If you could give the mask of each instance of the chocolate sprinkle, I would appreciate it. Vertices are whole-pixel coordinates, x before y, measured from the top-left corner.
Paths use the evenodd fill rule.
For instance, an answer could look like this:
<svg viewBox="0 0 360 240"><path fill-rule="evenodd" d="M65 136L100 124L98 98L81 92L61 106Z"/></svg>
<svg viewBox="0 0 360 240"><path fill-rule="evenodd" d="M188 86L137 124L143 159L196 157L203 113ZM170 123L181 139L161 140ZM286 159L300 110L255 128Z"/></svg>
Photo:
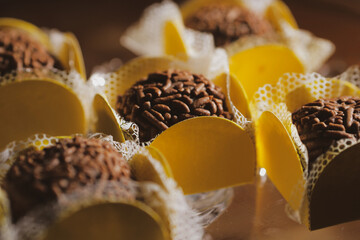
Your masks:
<svg viewBox="0 0 360 240"><path fill-rule="evenodd" d="M24 68L41 69L45 68L48 69L55 68L60 70L64 70L59 60L57 59L49 53L47 51L45 47L34 39L28 34L22 30L10 28L0 28L0 76L7 74L14 70L22 71Z"/></svg>
<svg viewBox="0 0 360 240"><path fill-rule="evenodd" d="M9 196L13 220L15 222L30 210L40 205L58 199L63 193L70 193L82 187L93 185L103 180L116 181L125 180L130 178L130 169L127 163L119 152L109 143L96 139L88 139L81 137L76 137L72 139L60 139L55 145L47 147L42 150L37 150L33 148L29 148L20 153L16 160L6 175L2 188L3 187Z"/></svg>
<svg viewBox="0 0 360 240"><path fill-rule="evenodd" d="M292 120L297 128L300 138L307 148L309 156L309 170L311 169L311 165L316 159L320 155L326 152L330 146L336 141L340 139L359 139L360 133L359 129L360 123L360 98L350 97L342 97L334 99L321 99L303 106L292 114Z"/></svg>
<svg viewBox="0 0 360 240"><path fill-rule="evenodd" d="M199 9L191 16L185 20L185 25L188 27L198 31L210 33L214 36L215 44L217 47L226 45L242 37L250 35L263 35L267 33L274 33L270 23L251 12L239 6L232 5L214 4L212 5L205 6Z"/></svg>
<svg viewBox="0 0 360 240"><path fill-rule="evenodd" d="M169 127L183 120L198 116L217 116L231 119L232 117L228 111L225 102L225 96L219 87L201 75L193 74L186 71L174 70L167 70L167 71L152 73L145 78L135 83L131 88L127 90L123 96L119 96L116 108L120 115L126 118L126 120L134 122L139 125L140 131L140 141L145 142L152 139Z"/></svg>

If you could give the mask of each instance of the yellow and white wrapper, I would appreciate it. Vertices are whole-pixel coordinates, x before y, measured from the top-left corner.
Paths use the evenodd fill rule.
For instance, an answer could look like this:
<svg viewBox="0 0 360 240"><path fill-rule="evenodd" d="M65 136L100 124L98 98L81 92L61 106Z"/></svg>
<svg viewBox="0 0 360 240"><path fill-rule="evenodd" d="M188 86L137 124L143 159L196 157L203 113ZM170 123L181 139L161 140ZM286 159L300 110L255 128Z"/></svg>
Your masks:
<svg viewBox="0 0 360 240"><path fill-rule="evenodd" d="M200 224L200 218L189 207L182 192L173 179L168 177L169 173L158 160L158 156L154 151L140 146L133 141L128 141L121 143L114 141L112 137L94 133L90 138L97 138L111 143L128 160L132 170L136 175L136 180L131 180L124 182L100 182L96 185L79 190L73 193L62 196L58 201L35 209L22 219L15 225L11 224L6 195L1 195L1 206L3 206L2 216L1 234L10 238L1 238L3 239L78 239L85 236L89 239L98 239L102 237L109 239L136 239L145 238L150 239L179 240L188 239L201 240L203 236L203 230ZM2 171L1 178L3 178L5 173L11 166L18 153L26 147L33 146L39 149L54 144L58 138L41 135L34 135L31 139L21 142L14 142L4 151L0 153L0 162ZM144 171L148 172L147 176L136 174ZM125 190L119 192L119 188Z"/></svg>
<svg viewBox="0 0 360 240"><path fill-rule="evenodd" d="M91 109L90 110L91 99L88 94L88 88L78 72L74 71L67 72L55 70L46 70L43 77L39 77L39 70L35 74L30 68L24 72L13 73L0 77L0 110L2 117L0 121L0 132L2 133L0 139L0 149L3 149L6 145L12 141L16 141L25 139L36 133L46 133L56 135L70 135L76 133L86 133Z"/></svg>
<svg viewBox="0 0 360 240"><path fill-rule="evenodd" d="M254 1L242 0L229 0L223 1L213 0L209 3L231 4L242 6L254 12L270 22L275 30L274 36L252 36L244 37L224 47L228 56L231 77L233 82L237 82L242 91L239 95L233 94L232 101L242 102L243 108L238 110L250 120L252 115L249 111L249 103L257 89L266 84L275 84L282 75L287 72L303 73L317 70L334 51L335 47L330 41L316 37L307 31L299 29L293 16L285 4L279 0L258 0ZM198 62L208 62L215 50L214 41L211 34L199 32L185 27L183 19L190 15L200 7L207 5L210 1L198 0L191 0L186 2L180 7L171 1L165 1L154 4L147 8L138 22L128 28L121 38L121 43L136 54L148 56L173 56L185 61L192 59Z"/></svg>
<svg viewBox="0 0 360 240"><path fill-rule="evenodd" d="M199 117L186 120L175 125L166 130L154 139L149 145L157 149L162 153L169 164L175 180L182 188L185 194L192 194L210 191L246 183L252 182L255 176L255 148L250 134L252 130L250 123L230 100L229 96L230 92L225 92L229 109L233 112L235 117L234 122L216 117ZM115 109L118 96L122 94L136 82L145 77L150 73L171 69L187 70L191 72L203 75L226 90L228 85L232 83L228 73L227 56L223 50L219 49L205 62L198 62L195 58L184 61L171 57L140 57L125 64L116 71L112 72L100 71L93 74L90 81L108 100L110 106ZM240 91L235 81L233 91Z"/></svg>
<svg viewBox="0 0 360 240"><path fill-rule="evenodd" d="M86 79L86 74L83 57L78 41L73 33L67 32L61 32L55 29L41 29L34 25L28 22L22 20L11 18L0 18L0 27L14 28L19 29L28 33L28 34L46 47L48 51L58 58L64 67L66 71L76 70L80 75L85 82Z"/></svg>
<svg viewBox="0 0 360 240"><path fill-rule="evenodd" d="M16 28L29 33L34 38L41 43L60 60L65 69L64 71L56 69L25 69L21 71L15 71L0 77L0 112L2 116L0 123L0 149L4 148L9 142L25 139L36 133L46 133L52 135L69 135L78 133L83 134L89 132L100 132L107 133L111 130L116 140L124 141L120 122L112 123L112 119L117 119L105 100L101 96L97 96L95 91L86 80L84 64L80 47L75 37L70 33L63 33L56 30L43 30L25 21L9 18L0 18L0 27Z"/></svg>
<svg viewBox="0 0 360 240"><path fill-rule="evenodd" d="M293 51L303 64L306 71L313 71L319 68L324 62L334 51L334 45L330 42L324 39L318 38L307 32L298 28L295 20L290 11L283 2L276 0L258 0L254 1L240 0L230 0L222 1L214 0L210 1L196 0L190 0L180 7L171 1L166 1L154 4L147 8L138 22L128 28L121 38L121 43L138 55L146 55L155 56L174 55L181 58L206 56L214 47L212 36L210 34L198 32L185 27L183 19L190 15L197 9L210 3L235 4L246 8L254 12L270 22L276 30L277 38L272 40L264 38L252 38L240 39L225 47L230 57L240 52L253 47L261 45L275 44L285 46Z"/></svg>
<svg viewBox="0 0 360 240"><path fill-rule="evenodd" d="M64 135L81 134L96 132L113 135L116 141L122 142L126 139L132 139L136 140L138 137L138 130L135 125L125 121L110 107L106 99L101 95L97 91L91 83L83 81L81 75L75 70L71 70L70 72L57 70L44 70L44 74L38 71L34 72L31 68L21 72L15 72L0 77L0 112L2 116L0 120L0 150L12 141L16 141L23 140L37 133L42 133L60 136Z"/></svg>
<svg viewBox="0 0 360 240"><path fill-rule="evenodd" d="M359 141L346 139L339 140L331 146L327 152L319 156L312 165L312 170L308 172L308 157L305 145L301 142L296 128L291 121L291 113L305 104L321 98L334 98L342 96L360 96L360 88L349 82L358 83L359 75L359 67L353 67L343 74L336 78L328 79L316 73L306 74L286 74L274 85L267 84L259 89L254 95L251 104L255 126L256 143L258 166L265 169L269 177L292 209L293 217L313 230L353 220L360 219L360 213L357 206L360 199L357 189L360 185L360 181L358 173L360 164L358 156L359 152Z"/></svg>

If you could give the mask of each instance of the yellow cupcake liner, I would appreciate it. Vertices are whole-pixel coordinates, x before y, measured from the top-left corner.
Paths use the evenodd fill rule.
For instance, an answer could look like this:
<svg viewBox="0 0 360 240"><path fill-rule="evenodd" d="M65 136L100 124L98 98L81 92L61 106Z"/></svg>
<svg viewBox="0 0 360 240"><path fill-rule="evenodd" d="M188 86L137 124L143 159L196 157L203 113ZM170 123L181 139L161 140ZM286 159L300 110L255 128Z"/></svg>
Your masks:
<svg viewBox="0 0 360 240"><path fill-rule="evenodd" d="M42 30L30 23L21 20L10 18L0 18L0 27L12 28L16 28L29 33L33 37L41 43L53 54L61 61L66 70L62 71L55 69L26 69L20 72L16 71L0 77L1 107L0 111L3 117L0 121L0 129L1 133L0 142L0 150L4 147L11 141L24 139L38 132L54 135L68 135L76 133L85 133L90 125L89 123L91 111L89 95L85 81L85 73L81 50L75 37L70 33L62 33L56 30Z"/></svg>
<svg viewBox="0 0 360 240"><path fill-rule="evenodd" d="M237 4L249 9L269 20L276 30L275 36L269 37L252 36L241 38L237 41L224 47L229 57L230 71L234 78L242 85L246 99L251 99L254 92L265 83L274 84L285 72L293 72L302 73L317 70L334 51L334 45L327 40L318 38L306 31L298 29L293 16L285 4L278 0L263 0L259 1L237 0L230 0L224 1L212 0L211 2L220 2L224 4ZM141 19L127 30L121 38L121 43L126 47L139 55L162 56L169 55L184 60L189 58L196 59L200 62L209 57L215 49L213 38L210 34L198 32L185 27L183 19L199 8L210 2L202 0L190 0L179 8L176 4L170 1L155 4L146 9Z"/></svg>
<svg viewBox="0 0 360 240"><path fill-rule="evenodd" d="M13 73L0 77L0 110L2 117L0 121L0 129L1 133L0 142L0 149L3 149L6 145L12 141L16 141L25 139L36 133L46 133L54 135L70 135L76 133L85 133L88 126L87 119L90 114L89 101L87 94L87 88L78 73L74 71L69 74L61 71L46 71L43 77L39 77L38 70L36 73L30 70L20 73Z"/></svg>
<svg viewBox="0 0 360 240"><path fill-rule="evenodd" d="M79 236L85 236L89 239L98 239L102 237L109 239L160 239L169 240L202 239L203 230L200 224L200 218L189 207L182 192L178 187L174 180L168 177L169 170L162 167L167 165L165 160L165 164L158 161L159 153L140 146L133 141L128 141L121 143L114 141L112 136L100 134L87 135L91 138L97 138L111 143L124 157L130 164L132 173L138 179L119 182L100 182L96 185L85 188L63 196L55 203L39 207L20 220L16 225L6 231L13 231L17 234L15 239L73 239L79 239ZM40 149L53 144L61 137L51 137L44 135L35 135L26 141L11 143L7 149L0 153L0 163L2 172L0 179L4 178L5 174L11 166L19 153L25 148L32 146ZM7 220L11 219L7 209L1 217ZM147 176L135 174L147 172ZM6 207L6 198L1 203ZM117 189L126 189L118 193Z"/></svg>
<svg viewBox="0 0 360 240"><path fill-rule="evenodd" d="M307 149L300 139L296 128L291 122L291 113L305 104L321 98L333 98L343 96L360 96L360 88L349 82L360 78L354 74L354 67L337 78L328 79L316 73L308 74L286 74L274 85L267 84L255 93L250 105L255 123L256 146L258 166L266 169L266 173L293 210L293 217L305 225L311 230L317 229L353 220L360 219L360 213L357 207L360 197L356 190L359 185L359 178L355 171L359 171L359 160L356 156L359 148L359 141L344 139L338 141L330 147L328 151L318 157L313 165L312 169L308 174L308 160Z"/></svg>
<svg viewBox="0 0 360 240"><path fill-rule="evenodd" d="M346 70L346 71L338 76L336 77L340 80L346 81L351 83L360 88L360 65L354 65L350 67Z"/></svg>
<svg viewBox="0 0 360 240"><path fill-rule="evenodd" d="M82 81L82 78L78 72L74 70L68 72L56 70L47 70L41 71L28 69L23 72L13 72L0 77L0 110L2 117L0 120L0 150L12 141L17 141L25 139L36 133L45 133L51 135L70 135L78 133L81 134L92 132L100 132L106 134L112 134L116 141L122 142L126 139L132 139L136 140L138 137L138 131L137 126L122 119L110 106L104 95L97 91L91 83Z"/></svg>
<svg viewBox="0 0 360 240"><path fill-rule="evenodd" d="M121 95L137 81L151 73L161 70L171 69L181 69L200 74L202 74L222 88L227 97L228 108L233 112L234 116L235 122L245 129L249 128L250 109L247 102L243 101L246 97L243 89L240 83L236 81L235 77L229 74L228 62L226 53L221 48L211 53L206 61L198 61L198 59L189 58L186 62L170 56L156 57L140 57L130 61L117 69L119 70L113 70L112 61L97 67L90 78L90 83L98 92L106 96L111 107L115 109L118 95ZM230 96L238 96L233 101Z"/></svg>
<svg viewBox="0 0 360 240"><path fill-rule="evenodd" d="M132 51L138 55L153 56L164 56L168 55L177 57L183 60L190 58L196 58L205 60L214 49L214 45L212 36L191 30L185 28L182 18L181 13L176 4L170 1L164 1L164 2L154 4L146 9L139 23L132 26L125 32L121 38L121 43Z"/></svg>
<svg viewBox="0 0 360 240"><path fill-rule="evenodd" d="M76 38L73 34L68 32L64 33L54 29L50 30L43 30L32 24L22 20L11 18L0 18L0 27L16 28L24 31L28 33L38 41L43 44L46 48L58 58L66 70L69 71L74 69L79 73L84 81L86 80L86 74L84 62L81 50L78 42Z"/></svg>
<svg viewBox="0 0 360 240"><path fill-rule="evenodd" d="M255 151L253 142L249 133L252 131L251 124L237 108L244 108L248 106L236 106L228 100L228 107L233 111L236 123L216 117L199 117L180 122L166 130L149 143L150 147L158 150L164 157L169 165L169 169L175 180L183 190L185 194L191 194L204 192L237 185L252 182L255 176ZM136 82L153 72L170 69L176 69L187 70L194 73L200 73L212 80L218 85L227 90L226 86L232 84L232 91L226 94L229 100L229 95L241 90L237 82L233 82L228 74L227 57L223 50L219 50L205 63L199 63L195 60L190 58L186 61L182 61L173 57L143 57L135 59L124 65L116 72L105 73L97 72L90 78L90 82L106 95L110 105L115 110L117 97L122 94ZM137 164L142 164L140 159Z"/></svg>

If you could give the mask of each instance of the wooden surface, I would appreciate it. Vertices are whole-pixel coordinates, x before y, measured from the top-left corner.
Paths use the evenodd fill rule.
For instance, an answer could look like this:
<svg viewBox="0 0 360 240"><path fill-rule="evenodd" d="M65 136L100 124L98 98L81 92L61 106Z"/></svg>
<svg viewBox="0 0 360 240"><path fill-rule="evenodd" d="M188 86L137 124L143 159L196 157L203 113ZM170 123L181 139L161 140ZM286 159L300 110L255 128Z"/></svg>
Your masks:
<svg viewBox="0 0 360 240"><path fill-rule="evenodd" d="M1 0L0 17L14 17L26 20L40 26L73 32L78 38L83 51L88 74L90 73L93 67L113 58L121 58L124 62L135 56L119 45L119 37L127 26L138 19L143 9L155 1L148 0L118 1L103 0L99 1L72 0L52 1L29 1ZM207 229L213 239L224 240L257 239L316 239L335 240L358 239L360 234L359 230L360 226L359 221L313 232L309 232L304 226L300 225L289 219L285 213L286 204L280 195L269 181L258 181L257 184L243 186L235 189L235 197L229 209ZM286 0L297 20L300 27L311 31L318 36L326 38L334 42L338 48L336 52L328 64L338 71L344 70L346 66L360 62L360 3L356 0L348 0L339 5L337 0Z"/></svg>

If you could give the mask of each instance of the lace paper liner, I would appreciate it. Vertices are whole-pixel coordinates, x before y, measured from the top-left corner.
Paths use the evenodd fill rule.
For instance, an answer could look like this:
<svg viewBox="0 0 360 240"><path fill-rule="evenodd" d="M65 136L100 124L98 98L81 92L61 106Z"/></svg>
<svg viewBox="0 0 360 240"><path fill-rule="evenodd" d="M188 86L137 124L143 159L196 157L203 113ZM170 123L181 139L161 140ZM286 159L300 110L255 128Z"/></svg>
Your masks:
<svg viewBox="0 0 360 240"><path fill-rule="evenodd" d="M46 70L42 70L26 69L22 72L14 71L10 73L0 77L0 87L11 83L29 80L35 80L48 79L53 80L64 85L69 88L73 91L80 101L85 113L85 118L87 122L88 130L90 132L94 132L94 127L97 120L97 116L94 110L93 105L93 100L95 95L97 91L93 84L84 81L78 72L74 70L69 71L71 72L61 71L56 69ZM113 111L118 123L123 131L125 139L138 141L138 130L137 126L123 119L114 111Z"/></svg>
<svg viewBox="0 0 360 240"><path fill-rule="evenodd" d="M340 97L343 86L336 86L335 83L340 83L335 79L340 79L340 82L345 80L359 86L360 72L358 66L353 66L338 77L334 79L328 79L316 73L305 74L292 74L288 73L283 75L275 85L266 84L255 93L250 105L252 112L254 121L259 118L264 111L269 111L275 114L284 125L296 146L304 172L304 178L293 189L291 199L298 199L299 196L303 195L302 208L306 208L311 196L312 191L317 180L321 173L330 162L340 153L355 144L360 142L359 140L345 139L341 139L330 146L328 150L317 158L313 164L312 170L308 174L308 159L307 148L301 141L297 130L291 119L291 112L289 111L285 102L288 94L301 87L306 86L310 91L311 96L316 99ZM294 220L301 222L300 212L292 210L288 205L287 211ZM306 191L301 193L300 188L305 185Z"/></svg>
<svg viewBox="0 0 360 240"><path fill-rule="evenodd" d="M155 71L169 69L181 69L188 70L191 72L203 74L205 76L209 79L213 79L223 73L226 73L226 84L229 106L234 115L234 119L233 121L245 129L252 137L253 135L252 123L247 119L243 115L234 105L230 97L230 83L228 59L226 53L223 49L217 48L212 54L206 62L200 61L197 59L190 59L186 62L171 57L155 58L139 58L124 65L117 71L113 72L109 72L109 67L106 63L99 67L97 67L98 70L94 72L90 78L90 83L97 92L106 96L112 108L115 109L118 95L123 94L122 90L128 88L133 84L148 74ZM116 113L120 122L125 120L123 119ZM129 82L130 75L132 77Z"/></svg>
<svg viewBox="0 0 360 240"><path fill-rule="evenodd" d="M91 126L92 112L92 101L94 96L94 92L92 90L85 82L77 71L73 70L68 72L59 70L52 68L54 69L49 70L43 69L44 70L32 69L25 69L21 72L14 71L10 73L0 77L0 87L11 83L24 81L31 80L42 80L47 79L52 80L61 84L69 88L73 91L80 101L85 113L85 118Z"/></svg>
<svg viewBox="0 0 360 240"><path fill-rule="evenodd" d="M205 60L208 55L214 48L214 42L212 36L209 34L202 33L189 29L185 29L182 22L182 18L180 10L176 4L170 1L164 1L161 3L157 3L152 5L145 10L141 19L138 23L128 28L120 40L123 45L138 55L159 56L164 56L163 30L164 26L167 21L173 21L183 32L182 36L190 57L195 58L199 58Z"/></svg>
<svg viewBox="0 0 360 240"><path fill-rule="evenodd" d="M314 36L311 32L304 30L299 29L295 29L288 23L284 21L281 24L281 31L280 35L281 37L281 41L293 51L302 62L307 72L312 72L318 70L325 62L335 51L335 45L331 41L321 38Z"/></svg>
<svg viewBox="0 0 360 240"><path fill-rule="evenodd" d="M123 94L124 89L125 89L151 72L164 69L175 68L186 69L198 73L199 69L203 69L202 72L205 76L217 77L221 73L226 73L227 77L227 85L229 85L229 75L227 74L229 71L227 56L224 50L216 49L212 57L208 66L198 67L199 63L185 62L171 58L138 58L126 64L116 72L109 72L112 68L106 63L98 67L93 73L90 80L99 93L105 94L112 108L115 108L118 95ZM251 124L235 107L230 98L228 98L230 108L234 114L234 121L241 126L248 132L250 136L253 136L253 132L251 128ZM156 137L155 138L145 143L140 144L143 146L149 146ZM229 93L228 87L228 97Z"/></svg>
<svg viewBox="0 0 360 240"><path fill-rule="evenodd" d="M343 73L336 77L335 78L345 81L349 82L358 87L359 89L360 87L360 65L354 65L352 66L351 66Z"/></svg>
<svg viewBox="0 0 360 240"><path fill-rule="evenodd" d="M163 29L165 22L172 21L176 23L183 32L182 37L191 58L202 58L214 49L214 41L211 34L199 32L185 28L179 7L171 1L164 1L161 3L157 3L152 5L145 10L143 15L138 22L130 27L122 36L120 42L126 47L138 55L162 56L165 55L163 45ZM241 51L257 46L268 44L278 44L287 46L294 52L304 65L306 71L309 72L316 70L325 62L327 58L333 54L335 47L330 41L316 37L310 32L294 28L284 20L280 20L280 29L275 36L269 36L259 37L253 36L242 38L225 47L230 57L231 56ZM264 16L267 9L274 0L239 0L239 4L260 15Z"/></svg>
<svg viewBox="0 0 360 240"><path fill-rule="evenodd" d="M56 203L50 203L32 210L17 223L11 227L13 232L14 237L13 240L19 239L24 240L43 239L46 235L48 229L59 220L81 209L101 203L109 203L126 202L130 203L135 200L132 198L137 195L137 184L133 182L113 182L110 181L106 182L102 182L93 186L84 188L69 194L64 194Z"/></svg>
<svg viewBox="0 0 360 240"><path fill-rule="evenodd" d="M287 73L283 75L275 85L267 84L258 89L250 103L250 107L254 121L259 118L264 111L271 111L278 117L283 124L294 141L300 155L301 159L305 160L307 165L308 160L306 147L301 141L295 126L292 124L291 113L285 104L287 95L300 87L305 86L310 90L310 95L316 99L337 97L340 96L342 90L342 86L335 86L336 79L328 79L316 73L304 74ZM355 71L351 68L342 74L343 79L353 79L359 79L359 75L353 73L360 73ZM348 77L352 75L352 78Z"/></svg>
<svg viewBox="0 0 360 240"><path fill-rule="evenodd" d="M154 159L146 149L141 147L135 141L128 141L121 143L114 141L112 136L101 134L88 135L89 138L96 138L111 143L123 156L126 160L130 160L135 154L142 154L146 156L157 172L165 187L165 190L156 184L149 182L136 182L131 180L126 185L131 187L126 188L135 195L136 199L140 200L157 212L163 220L167 221L172 239L176 240L197 239L201 240L204 233L200 223L201 219L188 205L182 192L173 179L167 177L163 168L160 162ZM69 208L69 203L71 208L78 206L88 206L94 202L115 202L124 199L124 196L118 196L114 195L113 186L106 184L104 185L91 187L71 194L66 195L59 200L59 203L48 205L32 212L21 220L19 224L10 227L7 225L3 228L2 235L15 236L17 237L7 239L34 239L35 234L43 233L46 228L58 218L63 211ZM46 147L56 142L58 138L40 134L31 138L26 141L12 142L4 151L0 153L0 166L1 172L0 179L1 181L21 150L32 145L38 148ZM41 218L37 216L46 216Z"/></svg>
<svg viewBox="0 0 360 240"><path fill-rule="evenodd" d="M106 84L106 79L111 78L112 73L119 69L123 64L120 58L115 58L111 60L95 67L88 82L89 87L91 88L94 93L100 94L108 100L106 94L110 90L104 90L105 82ZM123 133L126 140L132 140L139 144L139 130L138 126L134 123L127 121L123 118L115 111L113 107L111 107L112 112L115 118ZM96 118L96 116L93 117ZM110 89L111 91L111 86Z"/></svg>
<svg viewBox="0 0 360 240"><path fill-rule="evenodd" d="M301 141L296 128L291 119L291 112L289 112L285 102L286 95L306 83L325 83L326 79L315 73L305 75L292 73L294 74L287 73L289 74L284 74L282 78L275 85L267 84L262 87L255 93L253 98L250 103L250 107L253 119L254 122L259 118L264 111L269 111L275 114L284 125L287 131L295 143L298 152L304 169L307 167L308 157L307 150L305 146Z"/></svg>

